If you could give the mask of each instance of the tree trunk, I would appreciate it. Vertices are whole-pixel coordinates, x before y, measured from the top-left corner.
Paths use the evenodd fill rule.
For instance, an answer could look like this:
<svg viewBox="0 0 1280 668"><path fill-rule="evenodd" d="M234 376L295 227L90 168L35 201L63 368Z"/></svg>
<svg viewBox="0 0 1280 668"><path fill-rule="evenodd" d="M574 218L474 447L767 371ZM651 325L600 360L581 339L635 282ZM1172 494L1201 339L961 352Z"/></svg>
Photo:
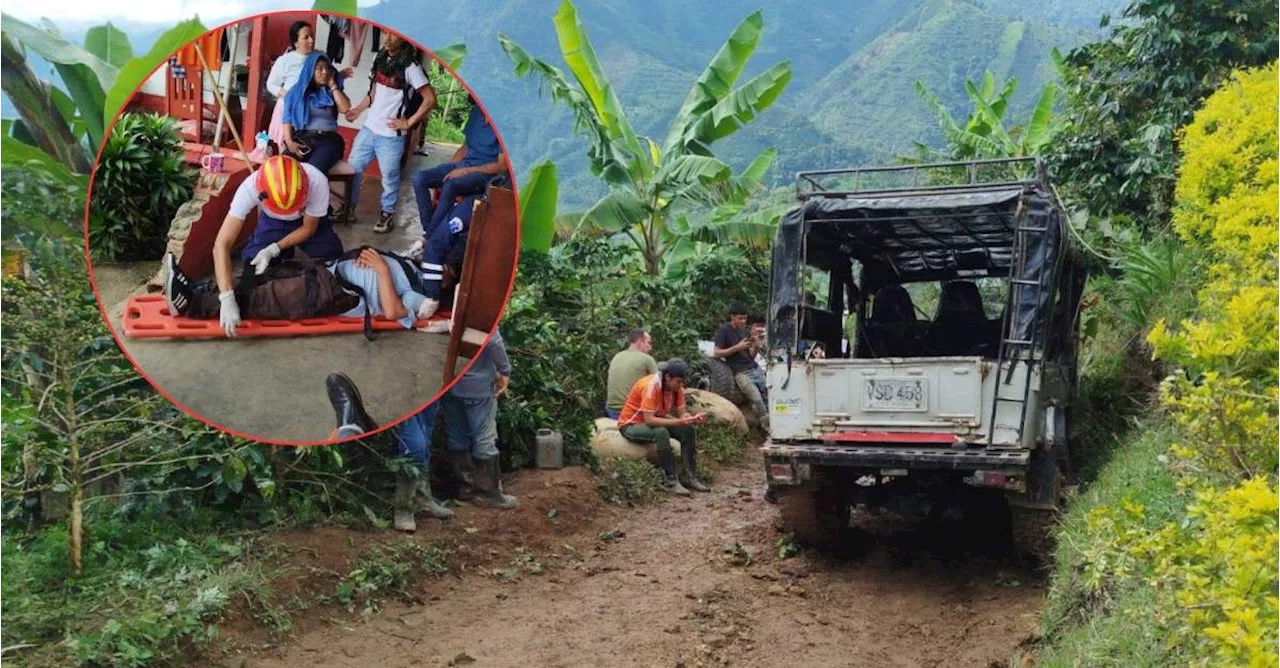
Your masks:
<svg viewBox="0 0 1280 668"><path fill-rule="evenodd" d="M0 51L0 86L17 109L20 117L40 149L76 173L89 173L91 166L88 153L73 134L67 122L54 105L48 86L33 73L16 44L6 35L2 40Z"/></svg>
<svg viewBox="0 0 1280 668"><path fill-rule="evenodd" d="M71 502L69 528L70 563L72 575L79 577L82 572L83 538L83 487L78 480L71 486ZM78 472L74 475L79 476Z"/></svg>

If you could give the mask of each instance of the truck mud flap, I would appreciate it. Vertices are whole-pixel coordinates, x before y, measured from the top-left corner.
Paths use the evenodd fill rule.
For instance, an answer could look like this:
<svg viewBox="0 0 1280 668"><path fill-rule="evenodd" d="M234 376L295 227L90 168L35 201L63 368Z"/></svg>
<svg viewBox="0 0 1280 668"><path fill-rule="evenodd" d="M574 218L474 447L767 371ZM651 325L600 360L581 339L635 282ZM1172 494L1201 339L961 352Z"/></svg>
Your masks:
<svg viewBox="0 0 1280 668"><path fill-rule="evenodd" d="M783 459L805 464L864 467L969 470L975 469L1024 470L1029 464L1030 452L1025 450L1001 450L859 446L795 445L767 444L761 450L769 465Z"/></svg>

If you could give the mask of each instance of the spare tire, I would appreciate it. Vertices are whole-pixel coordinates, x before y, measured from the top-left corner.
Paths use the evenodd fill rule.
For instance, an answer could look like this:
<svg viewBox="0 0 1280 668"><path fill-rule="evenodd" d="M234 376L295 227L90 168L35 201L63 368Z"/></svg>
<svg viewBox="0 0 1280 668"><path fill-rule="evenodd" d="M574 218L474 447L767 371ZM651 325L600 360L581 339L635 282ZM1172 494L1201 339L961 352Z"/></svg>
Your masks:
<svg viewBox="0 0 1280 668"><path fill-rule="evenodd" d="M748 401L737 386L732 372L727 363L720 359L708 357L707 364L710 391L723 397L736 405L743 405Z"/></svg>

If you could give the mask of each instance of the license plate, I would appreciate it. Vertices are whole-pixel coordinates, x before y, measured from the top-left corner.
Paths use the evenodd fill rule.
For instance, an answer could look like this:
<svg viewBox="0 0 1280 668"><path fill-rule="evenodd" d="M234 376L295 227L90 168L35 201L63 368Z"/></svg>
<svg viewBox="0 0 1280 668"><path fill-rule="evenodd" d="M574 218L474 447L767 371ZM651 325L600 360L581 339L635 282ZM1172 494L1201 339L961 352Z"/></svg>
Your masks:
<svg viewBox="0 0 1280 668"><path fill-rule="evenodd" d="M927 384L925 379L865 379L863 409L870 411L899 411L922 412L927 411Z"/></svg>

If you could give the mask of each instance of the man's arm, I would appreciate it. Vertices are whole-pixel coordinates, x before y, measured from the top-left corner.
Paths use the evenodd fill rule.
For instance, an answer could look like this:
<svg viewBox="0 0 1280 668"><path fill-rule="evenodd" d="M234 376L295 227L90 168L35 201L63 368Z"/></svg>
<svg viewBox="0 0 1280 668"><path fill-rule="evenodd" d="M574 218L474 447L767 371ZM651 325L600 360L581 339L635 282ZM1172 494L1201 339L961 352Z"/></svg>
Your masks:
<svg viewBox="0 0 1280 668"><path fill-rule="evenodd" d="M745 349L751 345L751 338L745 338L737 343L726 347L721 347L725 342L725 338L718 332L713 345L713 357L720 359L731 356Z"/></svg>
<svg viewBox="0 0 1280 668"><path fill-rule="evenodd" d="M653 427L676 427L691 424L691 418L685 417L657 417L653 411L645 410L642 413L645 426Z"/></svg>
<svg viewBox="0 0 1280 668"><path fill-rule="evenodd" d="M394 130L407 130L423 119L435 106L437 97L433 88L429 84L418 88L417 91L423 98L423 102L415 113L407 119L399 118L388 120L388 127Z"/></svg>
<svg viewBox="0 0 1280 668"><path fill-rule="evenodd" d="M456 163L461 161L465 157L466 153L466 148L465 143L458 148L450 159L450 162Z"/></svg>
<svg viewBox="0 0 1280 668"><path fill-rule="evenodd" d="M475 173L490 175L496 175L507 171L507 164L505 156L499 156L499 159L493 162L474 166L457 168L451 171L445 176L445 180L447 180L468 174ZM460 149L465 156L465 146ZM462 157L457 157L454 162L460 161Z"/></svg>
<svg viewBox="0 0 1280 668"><path fill-rule="evenodd" d="M232 279L231 250L240 232L244 220L229 214L225 219L214 242L213 253L215 276L215 280L220 292L227 292L232 290Z"/></svg>
<svg viewBox="0 0 1280 668"><path fill-rule="evenodd" d="M283 238L275 243L282 250L295 246L307 240L314 234L318 227L319 219L314 216L303 215L301 226L291 232Z"/></svg>

